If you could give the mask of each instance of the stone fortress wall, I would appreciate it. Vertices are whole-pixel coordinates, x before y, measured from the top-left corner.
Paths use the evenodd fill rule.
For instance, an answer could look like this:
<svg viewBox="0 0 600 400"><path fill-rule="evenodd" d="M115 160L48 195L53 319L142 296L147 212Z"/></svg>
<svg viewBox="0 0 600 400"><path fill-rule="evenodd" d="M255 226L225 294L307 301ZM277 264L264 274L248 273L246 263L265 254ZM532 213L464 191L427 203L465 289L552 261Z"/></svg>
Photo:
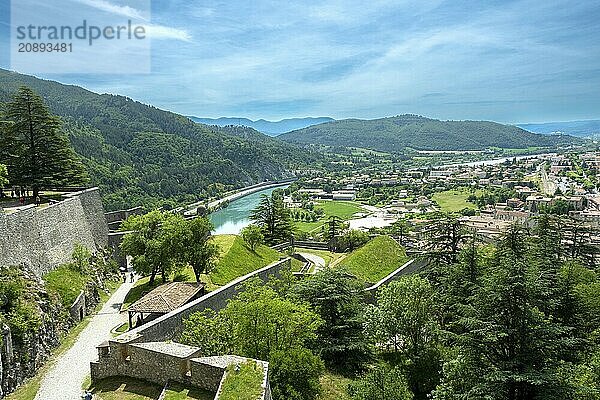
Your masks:
<svg viewBox="0 0 600 400"><path fill-rule="evenodd" d="M106 247L108 243L108 229L98 187L64 195L63 201L41 208L32 205L10 214L0 213L0 264L5 266L20 265L26 266L39 277L49 272L58 266L71 260L71 254L76 243L80 243L92 251Z"/></svg>
<svg viewBox="0 0 600 400"><path fill-rule="evenodd" d="M171 342L177 339L184 329L183 320L193 313L202 311L208 308L218 311L226 306L227 302L243 289L242 284L252 278L258 278L265 282L274 276L280 276L281 272L291 267L291 259L287 257L270 265L241 277L222 287L201 297L196 300L150 322L112 339L98 347L99 360L91 363L91 375L92 381L119 375L145 379L161 385L165 384L170 380L199 387L217 393L216 399L218 399L218 390L224 377L226 367L230 364L242 362L246 358L234 356L199 357L199 349ZM268 375L268 362L256 361L263 365L264 375L262 400L270 400L271 396Z"/></svg>

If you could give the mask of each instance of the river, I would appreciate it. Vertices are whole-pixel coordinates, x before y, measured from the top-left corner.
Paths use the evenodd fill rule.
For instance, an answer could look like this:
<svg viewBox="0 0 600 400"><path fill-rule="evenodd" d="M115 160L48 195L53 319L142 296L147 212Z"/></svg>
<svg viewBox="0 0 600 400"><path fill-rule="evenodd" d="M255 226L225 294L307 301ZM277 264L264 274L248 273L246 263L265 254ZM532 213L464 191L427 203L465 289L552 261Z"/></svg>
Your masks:
<svg viewBox="0 0 600 400"><path fill-rule="evenodd" d="M290 185L273 187L250 194L233 201L226 207L210 214L209 218L215 227L213 234L237 234L245 227L251 223L250 218L251 211L259 204L261 195L265 194L270 195L275 189L284 189Z"/></svg>

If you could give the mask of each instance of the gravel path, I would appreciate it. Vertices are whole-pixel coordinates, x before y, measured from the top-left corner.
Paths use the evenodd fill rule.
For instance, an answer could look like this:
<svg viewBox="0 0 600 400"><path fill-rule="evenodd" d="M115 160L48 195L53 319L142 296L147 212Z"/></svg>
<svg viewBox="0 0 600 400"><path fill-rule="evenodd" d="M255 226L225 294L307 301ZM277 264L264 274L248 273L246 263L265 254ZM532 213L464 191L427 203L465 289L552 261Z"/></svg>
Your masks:
<svg viewBox="0 0 600 400"><path fill-rule="evenodd" d="M314 265L314 268L313 273L316 273L325 268L325 261L322 257L309 253L301 252L297 252L303 257Z"/></svg>
<svg viewBox="0 0 600 400"><path fill-rule="evenodd" d="M104 305L100 312L93 317L88 325L80 334L73 346L60 356L54 363L52 367L43 378L35 400L70 400L81 399L83 382L90 372L90 362L97 360L98 356L96 346L102 342L112 337L110 332L113 328L127 320L126 313L120 314L119 310L127 293L134 284L128 282L121 285Z"/></svg>

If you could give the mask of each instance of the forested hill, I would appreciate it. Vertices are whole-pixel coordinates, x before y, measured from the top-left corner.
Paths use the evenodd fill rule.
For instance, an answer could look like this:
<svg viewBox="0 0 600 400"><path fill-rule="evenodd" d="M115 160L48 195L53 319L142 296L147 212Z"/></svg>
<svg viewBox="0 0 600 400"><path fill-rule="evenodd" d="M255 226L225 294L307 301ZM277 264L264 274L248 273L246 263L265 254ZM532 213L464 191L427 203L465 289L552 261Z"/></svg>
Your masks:
<svg viewBox="0 0 600 400"><path fill-rule="evenodd" d="M359 147L391 152L400 152L408 147L419 150L481 150L491 147L509 148L550 147L571 142L578 139L567 136L552 136L535 134L514 126L484 121L442 121L414 115L402 115L393 117L371 120L347 119L317 125L283 134L278 138L293 143L304 143L334 146Z"/></svg>
<svg viewBox="0 0 600 400"><path fill-rule="evenodd" d="M235 118L223 117L215 119L194 117L192 116L189 118L196 122L197 122L209 125L226 126L230 125L237 126L243 126L250 127L270 136L276 136L283 133L299 129L326 122L333 121L333 118L327 117L318 117L296 118L285 119L278 121L269 121L262 119L255 121L245 118Z"/></svg>
<svg viewBox="0 0 600 400"><path fill-rule="evenodd" d="M294 146L268 137L256 131L244 127L244 135L229 128L210 127L192 122L186 117L152 107L122 96L96 94L83 88L0 70L0 102L7 102L20 85L26 85L41 95L54 113L62 117L65 128L76 151L82 157L94 184L102 187L107 210L142 205L150 207L160 205L171 206L216 194L221 190L287 176L297 163L310 161L310 155Z"/></svg>

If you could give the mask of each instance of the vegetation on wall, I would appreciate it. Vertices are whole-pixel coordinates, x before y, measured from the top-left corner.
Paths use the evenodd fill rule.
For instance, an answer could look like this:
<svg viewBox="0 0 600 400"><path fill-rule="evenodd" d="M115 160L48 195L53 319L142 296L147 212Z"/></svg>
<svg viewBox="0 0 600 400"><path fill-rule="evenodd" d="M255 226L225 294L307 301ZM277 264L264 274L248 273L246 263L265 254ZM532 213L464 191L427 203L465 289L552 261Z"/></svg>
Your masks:
<svg viewBox="0 0 600 400"><path fill-rule="evenodd" d="M244 363L228 366L226 370L221 392L218 399L225 400L256 400L262 394L263 370L262 366L251 360Z"/></svg>
<svg viewBox="0 0 600 400"><path fill-rule="evenodd" d="M16 267L4 267L0 269L0 323L5 322L11 330L11 333L14 339L20 342L26 341L41 325L41 315L33 293L29 293L28 286L28 280L20 269Z"/></svg>

